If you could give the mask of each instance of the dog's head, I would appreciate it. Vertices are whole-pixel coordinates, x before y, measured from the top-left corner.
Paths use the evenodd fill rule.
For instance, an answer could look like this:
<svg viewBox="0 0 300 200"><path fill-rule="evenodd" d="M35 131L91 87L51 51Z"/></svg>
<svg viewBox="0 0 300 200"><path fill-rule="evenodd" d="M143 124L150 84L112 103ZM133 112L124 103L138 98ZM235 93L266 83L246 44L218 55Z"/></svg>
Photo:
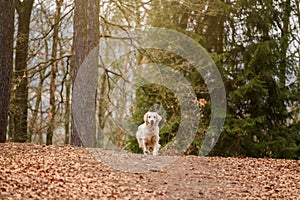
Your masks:
<svg viewBox="0 0 300 200"><path fill-rule="evenodd" d="M154 126L158 125L158 124L162 119L162 117L156 112L147 112L144 116L144 120L147 126L149 125L153 126L156 125Z"/></svg>

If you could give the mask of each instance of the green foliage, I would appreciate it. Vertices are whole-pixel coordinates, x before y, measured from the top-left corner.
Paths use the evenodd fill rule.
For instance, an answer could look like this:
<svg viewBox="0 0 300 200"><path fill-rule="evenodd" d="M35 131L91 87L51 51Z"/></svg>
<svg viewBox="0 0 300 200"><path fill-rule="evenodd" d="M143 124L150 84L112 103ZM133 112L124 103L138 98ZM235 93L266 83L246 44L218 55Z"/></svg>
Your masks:
<svg viewBox="0 0 300 200"><path fill-rule="evenodd" d="M127 141L126 140L127 144L125 148L125 150L129 151L133 153L143 153L142 149L140 148L139 147L138 143L135 137L133 136L128 136Z"/></svg>
<svg viewBox="0 0 300 200"><path fill-rule="evenodd" d="M242 34L246 40L239 40L243 44L242 48L236 38L234 43L228 43L229 47L225 59L227 78L228 112L227 121L224 127L224 131L216 147L211 153L212 155L235 156L240 155L244 156L286 158L299 159L299 129L295 128L299 122L291 123L289 119L294 115L288 109L293 103L298 93L298 88L297 84L287 87L288 78L291 74L296 73L298 69L291 65L293 57L288 57L288 51L286 42L290 39L283 39L291 36L292 33L285 31L287 27L282 27L280 36L272 31L278 27L273 22L290 15L283 10L289 9L291 5L280 4L281 8L272 6L272 1L263 3L263 6L257 2L241 1L233 7L232 14L238 16L244 16L243 20L235 20L235 23L245 24L245 30ZM227 28L230 29L237 29L234 25ZM287 23L281 26L289 26Z"/></svg>
<svg viewBox="0 0 300 200"><path fill-rule="evenodd" d="M175 134L173 134L177 131L180 120L180 110L178 110L179 106L175 96L170 90L159 85L149 84L142 87L138 88L136 92L137 98L133 106L135 112L132 113L132 119L136 124L140 124L144 123L143 118L144 114L149 111L155 111L163 117L163 119L160 124L162 128L160 132L161 142L160 142L163 147L168 141L171 141ZM138 147L135 139L129 138L128 142L129 144L128 149L133 152L137 152L136 147ZM167 120L167 123L164 122Z"/></svg>
<svg viewBox="0 0 300 200"><path fill-rule="evenodd" d="M174 148L170 146L173 142L181 122L181 111L179 101L174 93L169 89L161 85L155 84L147 84L140 87L136 90L136 100L132 106L132 121L136 124L142 124L144 114L148 111L155 111L159 113L163 118L160 124L160 143L162 146L163 151L167 148ZM186 64L185 60L178 56L168 52L163 52L155 50L150 50L141 55L144 62L156 63L160 63L165 66L169 66L178 72L180 72L191 84L191 86L199 98L203 98L204 97L208 99L207 94L207 89L203 82L201 75L197 72L195 68L191 66ZM132 151L132 152L136 152L134 140L128 139L128 149ZM196 99L187 99L186 105L192 103ZM201 129L205 129L204 127ZM200 126L204 125L202 124Z"/></svg>
<svg viewBox="0 0 300 200"><path fill-rule="evenodd" d="M298 102L299 89L297 84L286 85L297 72L294 63L296 57L289 56L289 43L293 40L289 25L285 20L290 18L292 6L289 1L284 3L278 3L271 1L262 2L250 1L238 1L234 3L223 4L219 1L209 1L178 3L170 7L171 1L165 1L164 3L160 2L160 5L169 11L167 13L154 10L150 12L152 23L157 26L162 26L180 31L192 37L212 53L212 57L223 74L228 99L228 112L225 126L219 141L210 155L241 156L288 158L299 159L299 126L297 121L290 121L297 111L287 109ZM200 128L196 138L186 153L191 154L198 154L206 128ZM164 129L162 135L164 143L171 140L168 136L173 131ZM209 122L210 114L206 112L202 120L202 127ZM194 77L188 80L195 86L202 81ZM192 19L194 20L193 26L187 22Z"/></svg>
<svg viewBox="0 0 300 200"><path fill-rule="evenodd" d="M246 0L227 2L216 0L212 1L204 0L174 1L153 1L148 12L148 23L153 26L169 28L183 33L191 37L205 48L211 55L222 74L227 94L227 112L226 121L221 135L215 147L209 155L228 156L244 156L300 159L300 136L299 132L300 126L298 117L299 111L299 81L297 75L299 71L299 63L297 51L290 45L300 46L298 39L299 31L288 22L296 11L291 1L250 1ZM166 110L166 118L161 130L161 142L165 148L170 145L180 124L180 108L173 94L160 86L146 87L138 89L133 115L136 120L140 120L142 115L154 104L161 104ZM161 52L151 53L151 59L145 55L141 55L155 63L160 63L170 66L182 74L191 84L198 98L205 98L209 104L202 110L200 124L195 139L184 154L198 154L202 147L204 138L210 119L209 95L201 75L179 57L166 52Z"/></svg>

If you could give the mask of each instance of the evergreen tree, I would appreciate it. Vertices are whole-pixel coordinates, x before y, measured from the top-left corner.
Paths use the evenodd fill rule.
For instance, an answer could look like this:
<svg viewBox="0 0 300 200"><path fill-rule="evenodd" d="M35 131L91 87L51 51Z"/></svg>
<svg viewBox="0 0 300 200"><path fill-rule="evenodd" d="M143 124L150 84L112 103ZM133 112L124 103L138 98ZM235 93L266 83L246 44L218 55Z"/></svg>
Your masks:
<svg viewBox="0 0 300 200"><path fill-rule="evenodd" d="M297 158L299 150L299 135L293 127L297 124L289 124L288 120L291 116L287 109L293 102L298 93L298 88L297 84L286 85L297 70L293 64L295 58L288 56L289 41L291 43L290 20L292 6L290 1L276 3L277 1L258 2L254 1L239 1L235 4L231 5L231 16L225 29L227 33L225 62L224 66L226 73L226 81L228 100L228 111L227 122L224 128L224 132L212 155L220 155L229 156L238 155L260 157L265 156L274 157Z"/></svg>

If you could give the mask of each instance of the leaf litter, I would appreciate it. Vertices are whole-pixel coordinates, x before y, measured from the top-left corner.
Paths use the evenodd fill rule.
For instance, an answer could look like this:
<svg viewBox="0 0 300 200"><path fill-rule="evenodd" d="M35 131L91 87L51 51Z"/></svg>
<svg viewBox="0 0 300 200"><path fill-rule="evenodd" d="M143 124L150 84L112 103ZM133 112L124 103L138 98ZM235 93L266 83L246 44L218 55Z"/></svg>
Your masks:
<svg viewBox="0 0 300 200"><path fill-rule="evenodd" d="M160 156L156 158L139 154L126 154L110 150L99 149L92 153L90 149L70 146L51 146L15 143L0 144L0 199L111 199L213 199L300 199L300 160L294 160L259 158L234 158L189 156L167 157ZM127 165L127 171L121 170L125 168L121 165ZM119 163L112 167L111 163Z"/></svg>

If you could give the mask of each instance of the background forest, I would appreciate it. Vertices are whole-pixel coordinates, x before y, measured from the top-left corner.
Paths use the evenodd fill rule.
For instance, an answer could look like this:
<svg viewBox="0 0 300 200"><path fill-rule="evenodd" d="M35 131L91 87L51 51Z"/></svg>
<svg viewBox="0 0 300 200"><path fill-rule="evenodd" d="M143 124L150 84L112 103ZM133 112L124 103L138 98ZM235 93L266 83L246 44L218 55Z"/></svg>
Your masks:
<svg viewBox="0 0 300 200"><path fill-rule="evenodd" d="M227 117L220 137L209 156L243 156L300 159L299 91L300 67L300 0L259 1L239 0L84 0L20 0L0 2L0 89L0 141L43 143L61 145L66 144L83 145L72 119L72 86L80 66L90 51L97 47L101 39L114 37L116 32L125 32L133 28L160 27L175 30L188 36L204 47L216 64L222 76L227 96ZM112 64L110 68L99 65L98 83L96 100L96 126L101 128L118 148L138 152L137 144L134 137L134 127L125 128L119 126L114 121L123 121L130 114L132 121L141 125L144 113L150 109L159 112L164 118L161 134L161 145L166 148L175 135L180 124L180 107L173 92L159 85L145 85L132 91L123 83L117 102L110 100L110 90L113 83L131 70L131 66L149 63L159 63L170 66L185 77L193 87L198 100L205 101L205 106L201 105L201 115L195 139L185 152L174 152L198 155L211 117L211 103L209 93L202 77L193 67L182 58L169 52L160 52L149 49L142 52L134 51ZM94 146L101 146L107 141L99 135L94 135ZM118 71L121 65L125 71Z"/></svg>

